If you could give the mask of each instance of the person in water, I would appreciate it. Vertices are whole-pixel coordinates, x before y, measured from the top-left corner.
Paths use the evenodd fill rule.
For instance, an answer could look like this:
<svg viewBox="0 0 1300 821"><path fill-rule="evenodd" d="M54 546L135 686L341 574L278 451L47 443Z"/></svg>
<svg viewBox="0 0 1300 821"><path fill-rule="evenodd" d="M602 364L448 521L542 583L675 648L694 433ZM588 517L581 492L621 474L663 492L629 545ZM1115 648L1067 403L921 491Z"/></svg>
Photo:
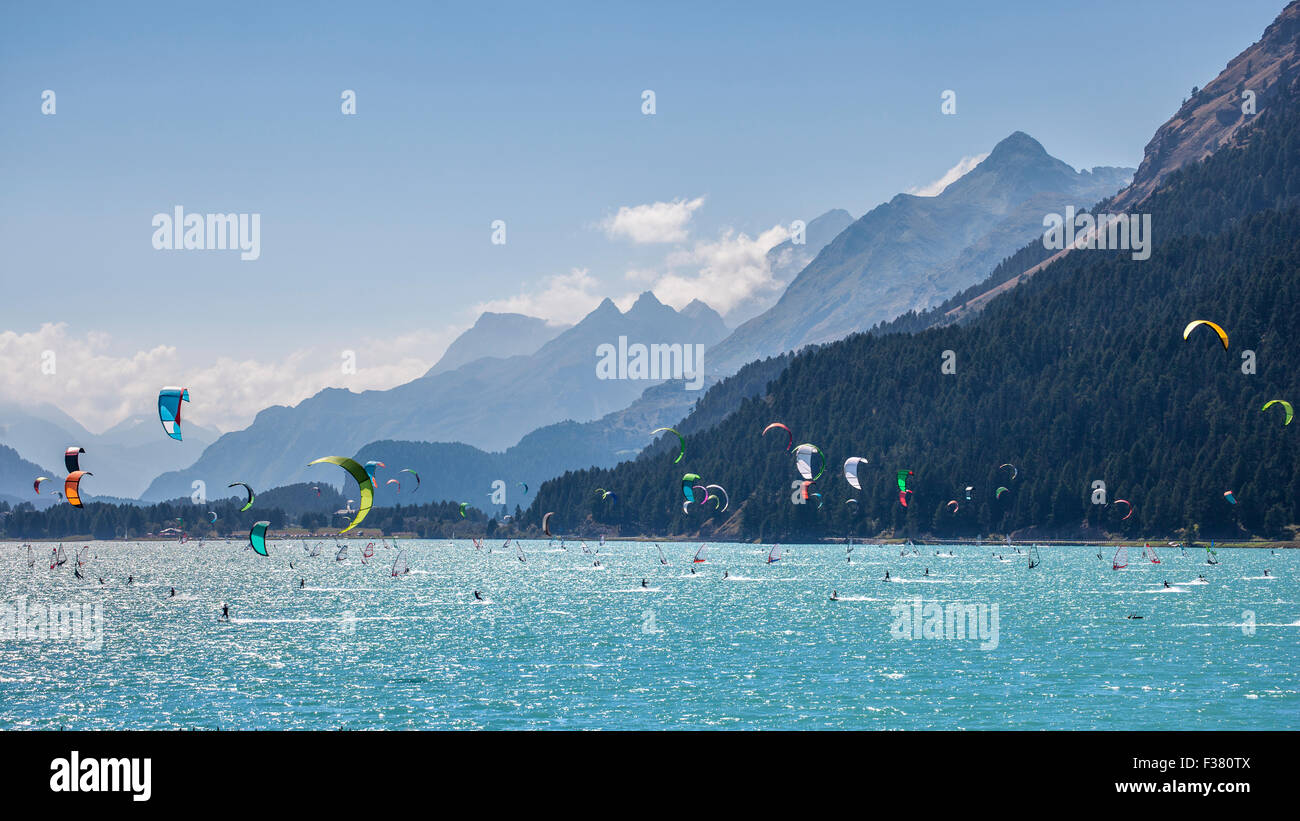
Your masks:
<svg viewBox="0 0 1300 821"><path fill-rule="evenodd" d="M890 581L890 574L888 570L886 570L884 580L886 581Z"/></svg>
<svg viewBox="0 0 1300 821"><path fill-rule="evenodd" d="M1269 569L1265 569L1264 572L1264 576L1269 578L1270 574L1270 573Z"/></svg>
<svg viewBox="0 0 1300 821"><path fill-rule="evenodd" d="M691 574L696 574L696 571L693 565L691 568Z"/></svg>
<svg viewBox="0 0 1300 821"><path fill-rule="evenodd" d="M923 575L928 577L929 573L928 568L929 567L925 568L924 573Z"/></svg>
<svg viewBox="0 0 1300 821"><path fill-rule="evenodd" d="M305 586L305 578L300 578L300 588L304 588Z"/></svg>
<svg viewBox="0 0 1300 821"><path fill-rule="evenodd" d="M723 577L724 579L729 578L729 570L724 570L724 574Z"/></svg>
<svg viewBox="0 0 1300 821"><path fill-rule="evenodd" d="M176 596L176 592L173 586L170 589L169 596L170 598L174 598Z"/></svg>
<svg viewBox="0 0 1300 821"><path fill-rule="evenodd" d="M593 567L600 567L601 565L600 560L596 559L593 564Z"/></svg>
<svg viewBox="0 0 1300 821"><path fill-rule="evenodd" d="M1170 588L1171 586L1167 579L1163 583L1165 588Z"/></svg>
<svg viewBox="0 0 1300 821"><path fill-rule="evenodd" d="M127 582L128 585L133 583L133 575L129 575Z"/></svg>

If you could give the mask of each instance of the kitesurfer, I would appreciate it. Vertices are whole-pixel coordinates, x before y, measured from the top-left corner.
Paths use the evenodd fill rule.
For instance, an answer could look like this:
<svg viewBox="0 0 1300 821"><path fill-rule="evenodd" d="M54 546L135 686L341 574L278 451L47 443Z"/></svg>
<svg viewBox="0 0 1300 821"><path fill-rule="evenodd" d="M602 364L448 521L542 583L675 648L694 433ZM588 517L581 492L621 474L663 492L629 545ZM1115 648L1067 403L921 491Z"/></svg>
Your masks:
<svg viewBox="0 0 1300 821"><path fill-rule="evenodd" d="M838 601L839 599L837 590L833 590L833 591L830 598L832 601Z"/></svg>
<svg viewBox="0 0 1300 821"><path fill-rule="evenodd" d="M171 587L170 590L169 594L169 598L173 598L177 595L176 594L174 587Z"/></svg>
<svg viewBox="0 0 1300 821"><path fill-rule="evenodd" d="M474 594L475 599L479 601L483 601L483 597L480 591L476 590L475 589Z"/></svg>
<svg viewBox="0 0 1300 821"><path fill-rule="evenodd" d="M643 588L648 588L647 581L644 577L641 581L641 587Z"/></svg>
<svg viewBox="0 0 1300 821"><path fill-rule="evenodd" d="M228 605L223 603L223 606L221 619L225 621L229 621Z"/></svg>

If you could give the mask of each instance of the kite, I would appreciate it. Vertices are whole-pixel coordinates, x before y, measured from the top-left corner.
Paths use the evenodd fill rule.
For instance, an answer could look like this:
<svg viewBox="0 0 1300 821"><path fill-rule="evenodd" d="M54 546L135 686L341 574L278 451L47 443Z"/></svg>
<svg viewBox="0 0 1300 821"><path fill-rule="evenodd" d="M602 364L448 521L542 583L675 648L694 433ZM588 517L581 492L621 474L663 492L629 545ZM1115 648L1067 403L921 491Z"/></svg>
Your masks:
<svg viewBox="0 0 1300 821"><path fill-rule="evenodd" d="M84 471L76 470L67 476L65 483L64 494L67 501L74 507L82 507L83 505L79 495L79 483L83 476L94 474Z"/></svg>
<svg viewBox="0 0 1300 821"><path fill-rule="evenodd" d="M788 452L793 449L793 435L791 429L782 423L777 422L767 425L760 435L765 436L767 432L778 428L786 431L788 436L788 441L786 451Z"/></svg>
<svg viewBox="0 0 1300 821"><path fill-rule="evenodd" d="M555 514L552 512L548 512L543 516L542 525L544 534L549 537L552 535L549 528L549 524L551 517Z"/></svg>
<svg viewBox="0 0 1300 821"><path fill-rule="evenodd" d="M1229 339L1227 334L1220 326L1213 322L1206 320L1194 320L1187 325L1183 333L1184 340L1187 340L1192 330L1199 325L1205 325L1214 330L1217 334L1225 351L1229 349Z"/></svg>
<svg viewBox="0 0 1300 821"><path fill-rule="evenodd" d="M816 446L812 444L806 443L797 446L794 450L796 457L796 465L799 472L805 480L817 481L824 471L826 462L824 453ZM812 468L812 456L815 452L819 459L819 467L814 475Z"/></svg>
<svg viewBox="0 0 1300 821"><path fill-rule="evenodd" d="M65 465L66 469L69 474L79 471L79 455L85 452L85 449L78 446L71 446L65 450Z"/></svg>
<svg viewBox="0 0 1300 821"><path fill-rule="evenodd" d="M1260 411L1267 411L1272 405L1277 404L1283 408L1284 412L1284 418L1283 425L1289 425L1293 418L1293 407L1291 403L1285 400L1275 399L1266 403Z"/></svg>
<svg viewBox="0 0 1300 821"><path fill-rule="evenodd" d="M270 521L259 521L252 526L249 536L250 547L261 556L268 556L266 545L266 532L270 525Z"/></svg>
<svg viewBox="0 0 1300 821"><path fill-rule="evenodd" d="M844 475L849 484L856 489L862 490L858 475L859 464L865 464L869 461L866 458L853 456L846 460L844 464Z"/></svg>
<svg viewBox="0 0 1300 821"><path fill-rule="evenodd" d="M158 397L158 409L160 421L164 430L171 439L182 441L181 422L181 402L189 402L190 398L186 387L165 387L160 390Z"/></svg>
<svg viewBox="0 0 1300 821"><path fill-rule="evenodd" d="M684 457L686 450L685 439L679 432L672 428L662 427L652 431L651 436L655 435L662 432L670 432L677 436L679 443L680 452L673 462L675 464L679 463Z"/></svg>
<svg viewBox="0 0 1300 821"><path fill-rule="evenodd" d="M228 485L228 488L232 488L240 485L246 489L248 496L245 504L240 510L240 512L244 512L251 508L254 502L255 496L253 489L247 484L240 482L236 482Z"/></svg>
<svg viewBox="0 0 1300 821"><path fill-rule="evenodd" d="M352 521L341 533L345 533L358 525L365 518L372 506L374 490L373 480L362 465L354 460L346 457L329 456L312 461L309 466L321 463L330 463L341 467L345 470L357 481L360 491L360 502L356 516Z"/></svg>
<svg viewBox="0 0 1300 821"><path fill-rule="evenodd" d="M421 481L418 473L414 470L409 468L400 470L399 472L406 472L411 474L415 477L416 483L416 487L410 492L412 493L417 492L420 486Z"/></svg>
<svg viewBox="0 0 1300 821"><path fill-rule="evenodd" d="M40 492L39 487L40 483L44 481L49 481L49 477L41 476L37 477L33 484L34 491L38 496Z"/></svg>

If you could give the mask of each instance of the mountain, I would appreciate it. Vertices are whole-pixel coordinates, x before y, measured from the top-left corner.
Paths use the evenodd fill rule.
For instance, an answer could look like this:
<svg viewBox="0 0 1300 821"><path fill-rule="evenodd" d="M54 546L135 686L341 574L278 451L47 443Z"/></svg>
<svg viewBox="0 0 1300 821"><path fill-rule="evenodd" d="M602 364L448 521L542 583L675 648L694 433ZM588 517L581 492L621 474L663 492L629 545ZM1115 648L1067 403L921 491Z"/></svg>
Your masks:
<svg viewBox="0 0 1300 821"><path fill-rule="evenodd" d="M1253 115L1244 114L1242 93L1247 89L1254 91L1257 112L1279 99L1285 100L1300 76L1300 2L1291 2L1266 30L1262 38L1228 63L1226 69L1203 89L1198 89L1156 133L1146 147L1144 157L1130 185L1090 210L1098 214L1133 213L1188 165L1220 149L1241 147ZM956 294L928 311L910 312L876 328L881 333L901 332L914 333L929 327L968 321L994 298L1018 286L1073 250L1048 251L1040 241L1033 241L1008 257L983 281ZM1160 227L1165 237L1197 230L1200 225L1172 223ZM1260 193L1265 200L1271 194L1266 186ZM1259 187L1259 179L1250 184Z"/></svg>
<svg viewBox="0 0 1300 821"><path fill-rule="evenodd" d="M92 434L74 419L49 403L25 408L13 403L0 403L0 442L9 445L26 459L46 465L59 472L47 474L60 479L64 476L62 454L68 446L75 444L86 449L85 466L95 474L94 496L133 498L139 495L159 473L178 469L192 464L209 444L217 440L220 432L189 422L185 423L181 443L165 435L156 416L139 415L128 418L100 434Z"/></svg>
<svg viewBox="0 0 1300 821"><path fill-rule="evenodd" d="M974 537L979 534L1014 533L1023 538L1117 534L1132 538L1293 538L1300 526L1300 439L1264 402L1300 398L1300 317L1293 309L1300 297L1300 196L1300 79L1274 89L1271 105L1211 157L1171 172L1142 205L1158 230L1150 259L1134 259L1130 251L1080 250L1049 263L1038 275L993 298L966 322L912 333L860 334L796 355L762 396L747 400L721 423L688 437L685 461L656 447L611 469L582 470L545 483L519 524L532 527L549 510L566 534L593 531L791 541L850 535ZM757 432L778 419L829 455L826 473L815 486L826 504L791 504L794 459ZM683 514L679 476L689 470L728 488L731 508L724 514L702 506ZM1213 334L1182 336L1192 318L1212 318L1230 332L1226 355ZM861 490L849 487L838 470L850 454L870 459ZM1133 516L1092 500L1101 481L1109 502L1122 497L1132 503ZM912 470L910 504L900 505L895 472ZM617 488L618 506L597 506L592 487ZM938 351L956 352L956 373L943 373ZM997 466L1009 461L1019 469L1015 480Z"/></svg>
<svg viewBox="0 0 1300 821"><path fill-rule="evenodd" d="M1069 204L1081 209L1111 195L1128 182L1133 170L1103 167L1079 172L1048 154L1038 142L1020 131L1002 140L979 165L932 198L901 194L872 210L841 232L802 270L773 307L739 327L708 353L709 368L729 372L745 361L843 337L912 310L922 310L983 279L1002 259L1042 232L1044 213L1063 213Z"/></svg>
<svg viewBox="0 0 1300 821"><path fill-rule="evenodd" d="M188 494L191 481L203 479L210 485L240 480L261 488L320 479L320 468L306 469L308 462L322 455L351 455L366 443L388 439L434 442L459 442L485 450L503 450L531 431L564 420L589 421L629 405L653 382L645 379L600 378L598 348L606 344L616 351L623 336L627 344L684 344L708 347L727 332L718 314L699 302L680 314L646 292L624 314L608 298L580 322L553 338L531 355L480 359L448 372L428 374L394 389L359 393L329 388L291 408L278 406L261 411L247 429L222 435L190 468L159 475L144 493L145 500L161 500Z"/></svg>
<svg viewBox="0 0 1300 821"><path fill-rule="evenodd" d="M773 278L780 286L778 290L753 296L735 306L728 313L726 319L733 326L740 324L769 309L796 275L806 267L826 245L853 222L852 216L844 209L832 209L806 224L803 244L795 244L793 238L776 245L767 252L766 259Z"/></svg>
<svg viewBox="0 0 1300 821"><path fill-rule="evenodd" d="M431 501L464 500L485 511L493 508L488 499L494 480L504 481L508 513L516 505L527 506L535 489L544 481L571 471L592 467L611 467L640 453L651 440L649 432L660 427L675 425L686 436L715 425L736 410L745 399L762 394L768 385L787 365L789 356L753 362L707 393L686 390L680 382L667 382L652 387L628 407L586 423L566 421L537 429L503 452L489 452L459 443L394 441L390 440L368 443L359 449L357 459L383 461L391 469L381 470L375 496L376 506L423 504ZM396 472L399 459L402 466L414 469L422 478L417 492L412 478ZM399 478L400 486L386 484L388 478ZM527 484L530 490L525 494L519 483ZM325 480L338 483L341 476ZM676 421L689 414L685 422Z"/></svg>
<svg viewBox="0 0 1300 821"><path fill-rule="evenodd" d="M476 360L488 357L501 358L533 354L543 345L567 329L568 325L551 325L544 320L519 314L485 312L478 318L473 326L454 340L440 359L427 373L432 375L457 369Z"/></svg>
<svg viewBox="0 0 1300 821"><path fill-rule="evenodd" d="M30 461L23 459L15 449L0 444L0 500L15 505L21 502L38 502L44 498L53 499L54 497L46 495L53 489L62 489L59 481L45 484L40 498L33 491L33 481L41 475L61 479L63 474L50 471Z"/></svg>
<svg viewBox="0 0 1300 821"><path fill-rule="evenodd" d="M1146 147L1143 160L1134 176L1132 184L1108 206L1116 210L1130 210L1156 190L1173 171L1203 159L1221 148L1239 144L1240 130L1258 115L1246 114L1244 92L1253 91L1255 112L1262 112L1283 96L1300 74L1300 62L1297 58L1297 45L1300 40L1300 3L1291 2L1266 29L1261 39L1229 62L1226 68L1210 83L1194 92L1173 117L1159 128Z"/></svg>

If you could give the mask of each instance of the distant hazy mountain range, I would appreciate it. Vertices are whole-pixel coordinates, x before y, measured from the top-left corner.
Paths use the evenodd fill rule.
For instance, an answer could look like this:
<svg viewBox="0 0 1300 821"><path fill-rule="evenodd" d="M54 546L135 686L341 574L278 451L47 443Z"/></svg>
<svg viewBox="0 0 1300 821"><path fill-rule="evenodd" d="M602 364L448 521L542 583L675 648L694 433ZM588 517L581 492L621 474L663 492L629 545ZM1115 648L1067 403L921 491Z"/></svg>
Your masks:
<svg viewBox="0 0 1300 821"><path fill-rule="evenodd" d="M586 422L627 407L653 383L642 379L598 379L596 350L601 345L619 346L620 336L629 344L683 344L711 346L727 333L719 314L697 300L678 313L647 292L624 314L608 298L580 322L555 336L528 355L482 357L448 371L435 367L417 380L389 390L358 393L329 388L291 408L279 406L262 410L247 429L222 435L192 466L160 475L144 493L145 500L161 500L188 494L192 480L203 480L210 486L237 480L265 488L318 477L321 469L307 473L307 462L324 455L351 455L367 443L385 439L459 443L497 452L517 443L526 433L565 420ZM546 335L528 317L489 319L535 335L534 340ZM490 350L487 332L471 330L463 350Z"/></svg>
<svg viewBox="0 0 1300 821"><path fill-rule="evenodd" d="M544 320L519 314L484 312L470 329L460 335L448 348L436 365L428 371L427 376L454 370L476 360L487 357L505 358L533 354L544 344L568 329L569 325L551 325Z"/></svg>
<svg viewBox="0 0 1300 821"><path fill-rule="evenodd" d="M766 258L773 278L781 287L773 292L755 295L735 306L726 316L727 322L734 327L769 309L779 298L789 284L816 256L824 247L853 222L853 217L844 209L833 209L807 223L803 244L796 244L791 238L769 249Z"/></svg>
<svg viewBox="0 0 1300 821"><path fill-rule="evenodd" d="M88 479L87 490L92 496L138 497L157 474L192 464L220 435L218 431L188 422L183 427L183 440L178 442L166 436L156 416L139 415L128 418L100 434L92 434L70 416L49 403L25 408L13 403L0 403L0 442L13 448L22 458L43 466L52 473L45 474L60 479L64 476L63 454L66 448L74 444L85 448L84 466L95 474L92 488ZM30 496L32 476L27 479L24 498ZM9 492L8 486L0 484L0 492Z"/></svg>
<svg viewBox="0 0 1300 821"><path fill-rule="evenodd" d="M934 198L900 194L864 215L841 232L801 271L774 306L740 326L708 354L709 369L727 374L751 359L838 339L914 309L925 309L982 280L1004 258L1042 232L1045 213L1064 213L1066 206L1088 207L1126 186L1134 170L1103 167L1081 172L1050 156L1037 141L1017 131L999 143L981 163Z"/></svg>

